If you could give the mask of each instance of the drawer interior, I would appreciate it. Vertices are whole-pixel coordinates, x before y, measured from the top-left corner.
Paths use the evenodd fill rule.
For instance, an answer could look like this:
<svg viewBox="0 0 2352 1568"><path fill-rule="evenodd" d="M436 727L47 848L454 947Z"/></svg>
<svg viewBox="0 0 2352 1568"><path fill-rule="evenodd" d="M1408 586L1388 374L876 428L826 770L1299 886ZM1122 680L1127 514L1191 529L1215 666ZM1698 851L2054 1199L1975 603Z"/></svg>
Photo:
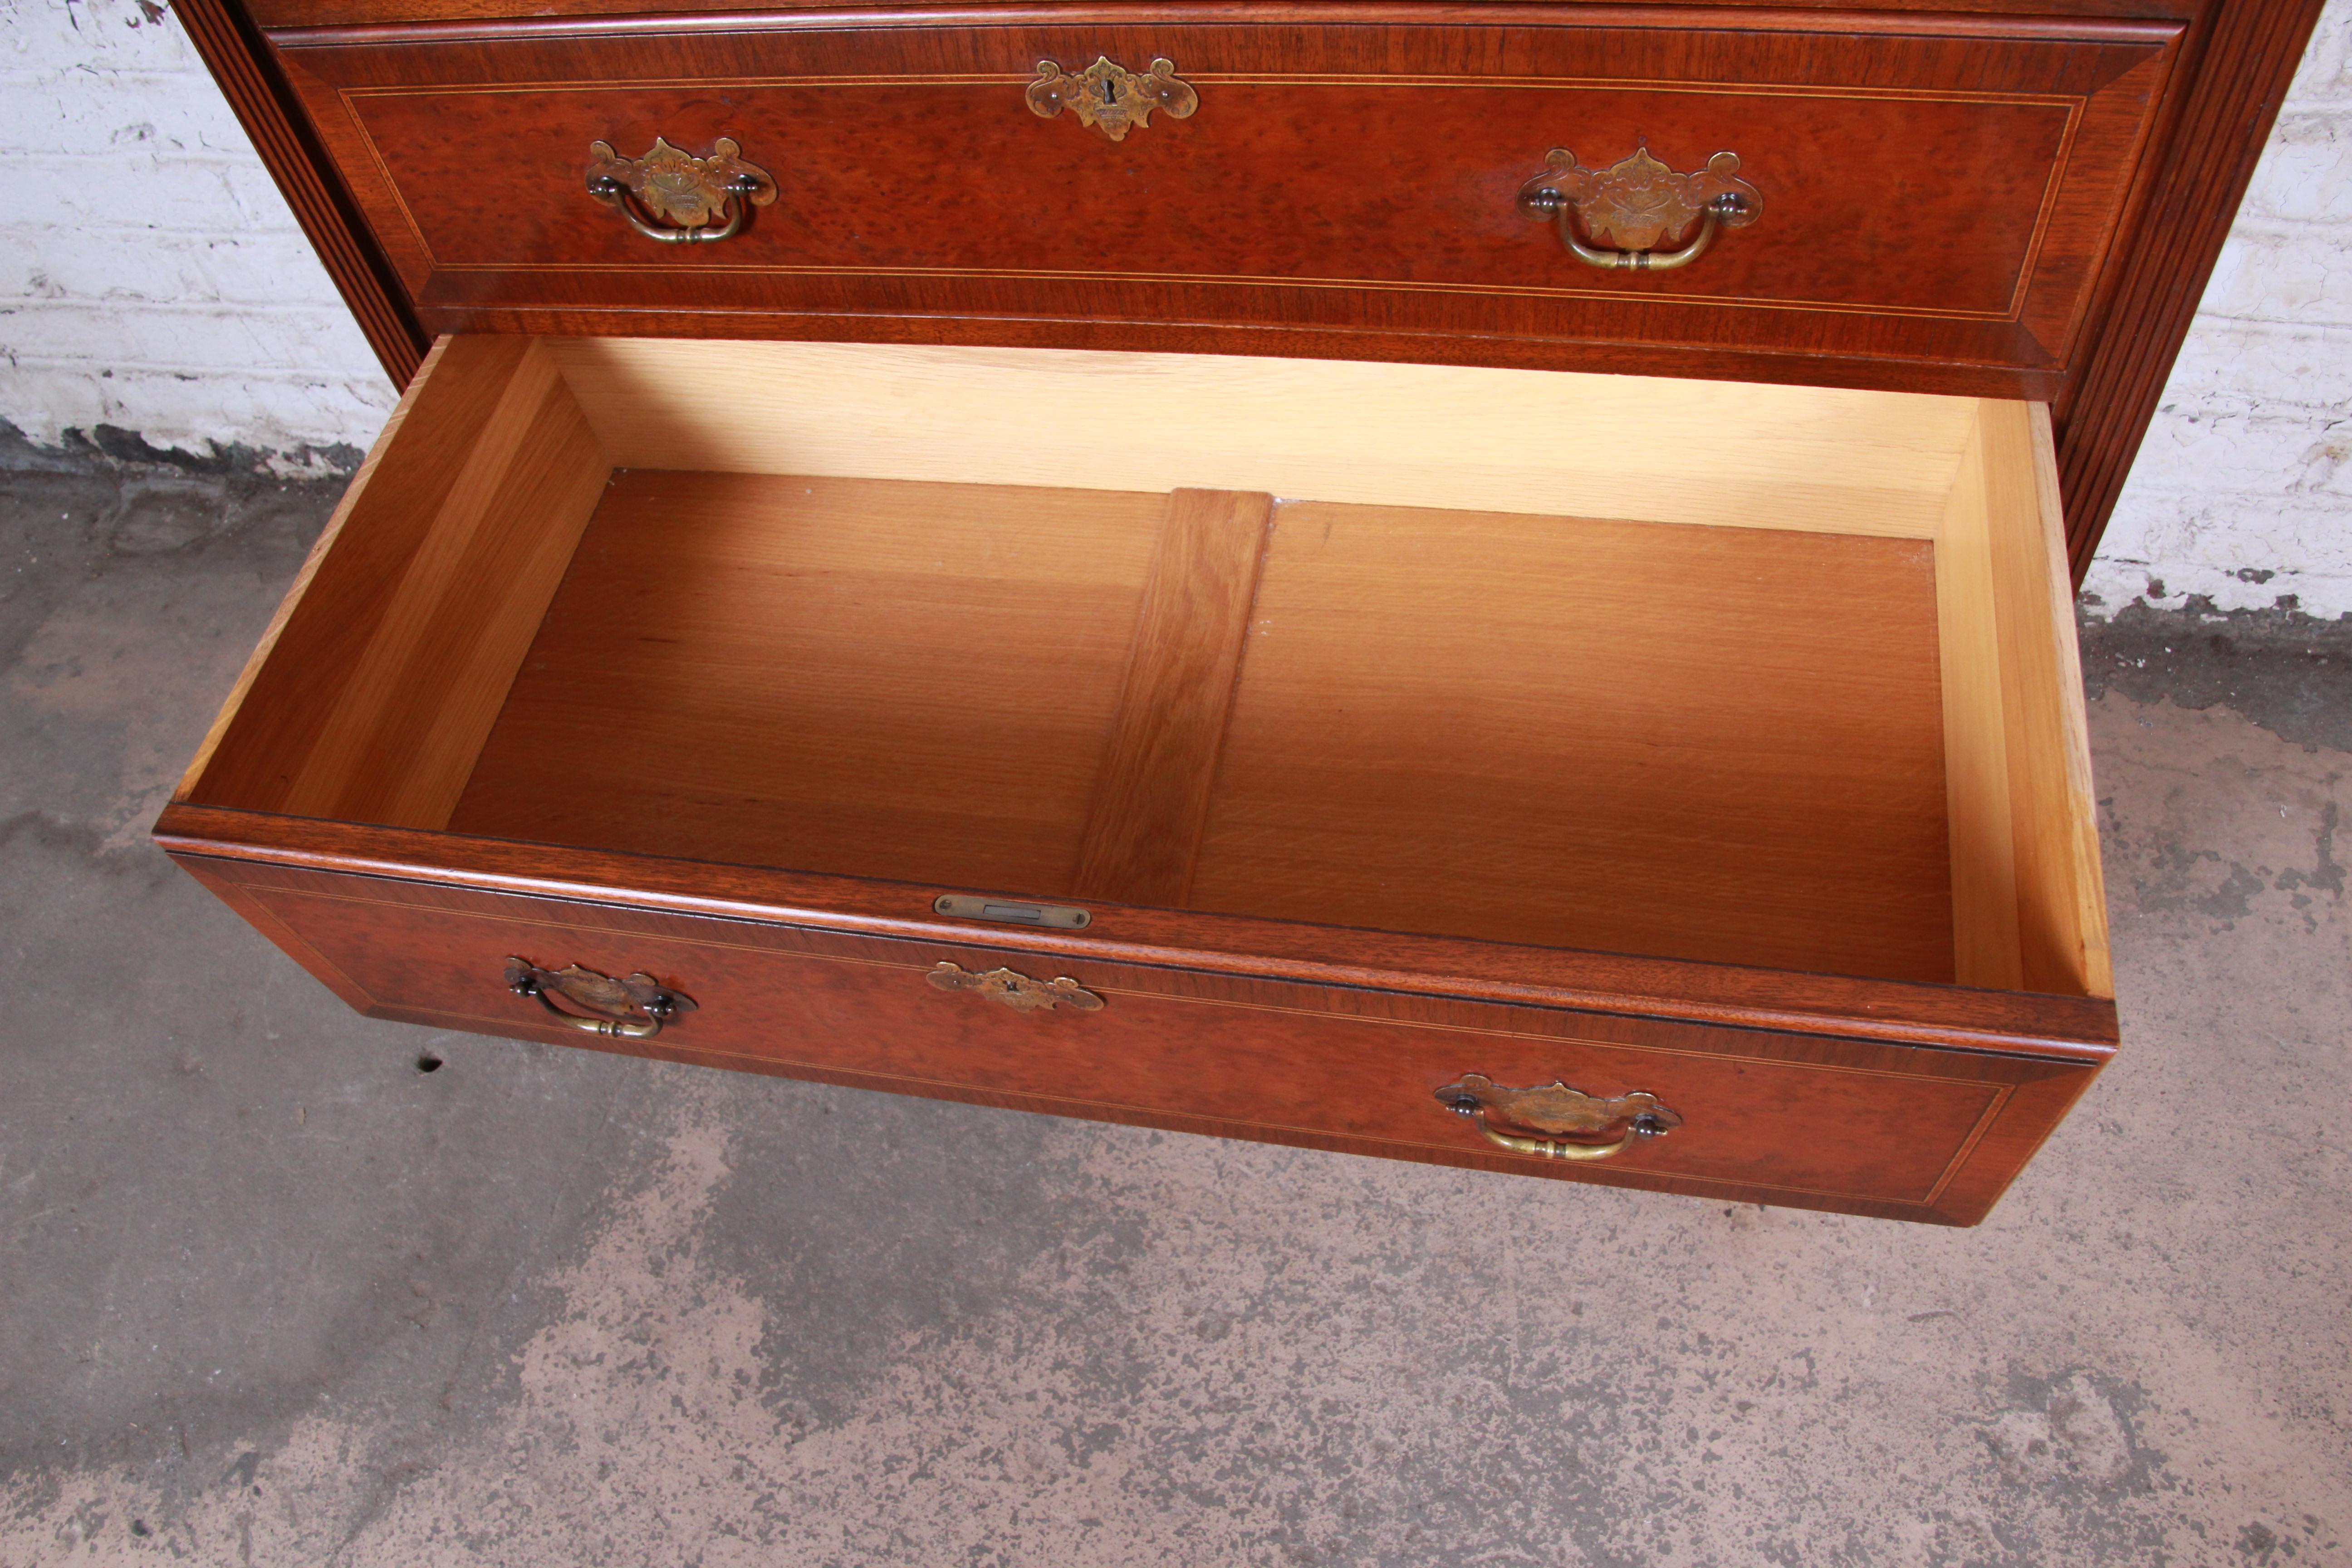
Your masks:
<svg viewBox="0 0 2352 1568"><path fill-rule="evenodd" d="M1864 392L1440 367L1086 353L601 339L457 338L440 345L360 477L182 791L195 804L853 876L1089 905L1135 904L1790 969L2101 996L2108 987L2095 830L2044 416L2025 404Z"/></svg>

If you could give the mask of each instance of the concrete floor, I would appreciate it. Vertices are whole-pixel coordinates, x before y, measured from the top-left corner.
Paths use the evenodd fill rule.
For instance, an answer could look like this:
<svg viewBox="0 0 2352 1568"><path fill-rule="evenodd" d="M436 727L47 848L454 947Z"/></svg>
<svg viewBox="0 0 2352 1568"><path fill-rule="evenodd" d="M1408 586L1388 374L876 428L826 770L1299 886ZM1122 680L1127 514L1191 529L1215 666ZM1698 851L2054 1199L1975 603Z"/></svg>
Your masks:
<svg viewBox="0 0 2352 1568"><path fill-rule="evenodd" d="M372 1023L351 1015L149 847L143 834L332 499L327 489L157 472L13 474L0 489L0 1565L140 1559L218 1563L1072 1564L2198 1564L2352 1563L2352 1171L2347 1162L2348 916L2337 830L2352 792L2352 639L2270 619L2126 619L2092 648L2093 714L2126 1050L1984 1227L1964 1233L1646 1195L992 1112Z"/></svg>

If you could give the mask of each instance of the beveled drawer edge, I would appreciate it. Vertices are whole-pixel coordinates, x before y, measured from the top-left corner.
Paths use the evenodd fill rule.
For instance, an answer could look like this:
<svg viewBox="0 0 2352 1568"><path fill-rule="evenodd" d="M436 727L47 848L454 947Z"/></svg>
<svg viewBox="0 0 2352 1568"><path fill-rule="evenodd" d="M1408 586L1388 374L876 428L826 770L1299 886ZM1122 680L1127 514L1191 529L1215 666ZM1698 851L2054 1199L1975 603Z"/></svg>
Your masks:
<svg viewBox="0 0 2352 1568"><path fill-rule="evenodd" d="M1514 947L1507 944L1317 927L1248 917L1105 906L1083 934L1024 929L1018 952L1255 978L1960 1050L2068 1064L2100 1065L2116 1049L2113 1001L1786 973L1682 961ZM607 907L628 907L768 925L1010 951L1004 928L938 918L929 905L944 888L572 850L403 829L366 827L173 802L156 823L155 838L171 853ZM743 885L748 896L722 896L695 889L722 878ZM1811 1003L1791 994L1801 986L1847 1002ZM1354 960L1328 951L1332 943L1377 950Z"/></svg>
<svg viewBox="0 0 2352 1568"><path fill-rule="evenodd" d="M582 1036L562 1044L684 1065L738 1070L883 1093L901 1093L965 1104L1170 1131L1210 1138L1244 1136L1256 1130L1258 1142L1376 1158L1392 1158L1510 1176L1531 1176L1732 1203L1763 1203L1766 1195L1779 1194L1782 1206L1964 1227L1978 1224L1982 1215L1935 1206L1950 1183L1938 1187L1939 1199L1927 1201L1843 1196L1719 1179L1675 1176L1631 1166L1530 1160L1480 1147L1412 1143L1299 1129L1263 1128L1211 1116L1072 1101L947 1082L890 1079L853 1070L710 1051L663 1039L647 1042L607 1041ZM484 1026L466 1016L384 1005L368 1015L386 1021L514 1038L517 1031ZM551 1043L560 1037L551 1028L543 1037Z"/></svg>
<svg viewBox="0 0 2352 1568"><path fill-rule="evenodd" d="M1046 1113L1109 1121L1160 1117L1194 1120L1261 1133L1278 1142L1321 1136L1382 1150L1483 1154L1483 1151L1450 1143L1371 1134L1337 1133L1291 1123L1196 1115L1139 1103L1047 1096L992 1089L962 1080L836 1068L775 1056L670 1040L664 1043L702 1058L772 1068L791 1076L838 1075L901 1086L898 1091L951 1098L975 1093L1066 1108ZM1612 1167L1605 1175L1646 1174L1663 1182L1698 1183L1849 1202L1859 1200L1899 1203L1923 1209L1933 1208L2013 1096L2013 1085L1987 1084L1988 1101L1922 1198L1891 1199L1862 1190L1807 1186L1754 1180L1740 1182L1641 1166ZM533 1021L379 1004L376 1012L415 1019L441 1020L492 1036L508 1037L539 1027ZM1506 1160L1490 1168L1519 1173L1601 1175L1554 1162ZM547 1031L569 1046L586 1042Z"/></svg>
<svg viewBox="0 0 2352 1568"><path fill-rule="evenodd" d="M1192 1L1156 7L1148 14L1098 3L894 9L825 8L495 18L265 26L264 37L280 49L662 34L823 31L882 26L912 31L996 26L1212 26L1272 23L1297 25L1819 33L2125 43L2165 43L2183 32L2183 21L2137 17L2044 16L1691 5L1599 5L1538 9L1520 3L1428 4L1407 0L1298 0L1269 5Z"/></svg>
<svg viewBox="0 0 2352 1568"><path fill-rule="evenodd" d="M1743 1061L1788 1069L1938 1083L1972 1082L1945 1074L1790 1058L1770 1055L1612 1041L1499 1026L1350 1013L1121 985L1088 977L1087 987L1107 997L1123 996L1177 1004L1277 1015L1341 1018L1358 1024L1572 1046L1592 1050L1698 1059ZM784 951L754 943L731 942L710 936L623 933L609 926L574 924L532 913L467 910L446 910L453 918L509 925L538 931L568 933L619 944L633 941L688 944L727 952L900 972L919 978L929 965L924 961L904 963L838 953ZM305 889L259 889L248 885L242 890L266 909L268 895L415 911L424 907L410 901ZM880 939L924 942L1018 963L1028 955L1023 949L921 937ZM1063 958L1086 959L1130 968L1150 967L1101 956L1067 954ZM1984 1087L2007 1089L2011 1086L1987 1079Z"/></svg>
<svg viewBox="0 0 2352 1568"><path fill-rule="evenodd" d="M1677 378L1885 391L1889 365L1919 379L1902 390L1941 395L2047 402L2063 388L2059 371L2021 369L1990 361L1939 360L1902 353L1860 356L1605 338L1534 339L1411 328L1014 314L952 315L910 311L768 310L696 307L483 305L428 298L418 305L420 319L438 335L636 336L657 316L667 335L696 339L1101 350L1654 375L1668 358Z"/></svg>
<svg viewBox="0 0 2352 1568"><path fill-rule="evenodd" d="M1051 281L1065 284L1150 285L1245 289L1278 288L1370 293L1443 294L1531 299L1613 300L1621 296L1599 286L1421 281L1375 278L1322 278L1301 275L1185 273L1042 268L970 268L770 263L667 264L651 261L630 266L632 275L688 277L714 273L749 277L840 277L859 279ZM2005 311L1945 310L1819 300L1787 301L1765 296L1709 295L1695 292L1656 296L1649 304L1694 309L1752 310L1883 317L1895 320L1990 324L2016 324L2063 170L2053 171L2011 305ZM434 257L396 184L391 193L436 277L522 277L611 272L613 265L595 262L446 263ZM2066 132L2071 142L2075 121L2070 118Z"/></svg>

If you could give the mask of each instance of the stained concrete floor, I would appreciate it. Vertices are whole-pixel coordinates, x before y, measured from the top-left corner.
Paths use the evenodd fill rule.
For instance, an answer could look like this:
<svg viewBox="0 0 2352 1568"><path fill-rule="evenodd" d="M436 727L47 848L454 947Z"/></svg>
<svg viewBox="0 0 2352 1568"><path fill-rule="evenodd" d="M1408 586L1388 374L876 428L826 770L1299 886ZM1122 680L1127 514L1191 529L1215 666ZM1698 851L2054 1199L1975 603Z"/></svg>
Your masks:
<svg viewBox="0 0 2352 1568"><path fill-rule="evenodd" d="M143 833L331 500L331 488L122 470L10 475L0 488L0 1565L162 1559L197 1563L1104 1564L2198 1564L2352 1563L2352 1172L2347 1161L2348 918L2338 827L2352 790L2352 665L2291 620L2129 617L2094 641L2092 714L2127 1049L1985 1226L1961 1233L1375 1162L929 1103L373 1023L352 1016L163 860Z"/></svg>

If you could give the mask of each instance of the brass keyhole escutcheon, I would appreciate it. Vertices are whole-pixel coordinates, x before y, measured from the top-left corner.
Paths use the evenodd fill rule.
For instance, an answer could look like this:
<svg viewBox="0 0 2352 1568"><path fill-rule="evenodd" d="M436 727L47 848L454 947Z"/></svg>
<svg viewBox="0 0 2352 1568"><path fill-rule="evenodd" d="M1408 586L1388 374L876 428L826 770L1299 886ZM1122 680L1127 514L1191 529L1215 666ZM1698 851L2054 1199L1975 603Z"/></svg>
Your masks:
<svg viewBox="0 0 2352 1568"><path fill-rule="evenodd" d="M1066 72L1052 58L1037 61L1036 79L1028 84L1024 97L1033 112L1043 118L1053 119L1068 108L1084 125L1096 129L1112 142L1121 142L1131 130L1150 124L1152 112L1162 111L1171 120L1188 119L1198 108L1198 91L1176 76L1173 62L1165 58L1154 58L1146 72L1137 74L1099 56L1094 64L1076 73Z"/></svg>
<svg viewBox="0 0 2352 1568"><path fill-rule="evenodd" d="M980 973L969 972L951 962L942 961L925 975L929 984L941 991L971 991L1021 1013L1046 1012L1063 1005L1082 1012L1099 1011L1105 1000L1066 975L1043 982L1003 967Z"/></svg>

